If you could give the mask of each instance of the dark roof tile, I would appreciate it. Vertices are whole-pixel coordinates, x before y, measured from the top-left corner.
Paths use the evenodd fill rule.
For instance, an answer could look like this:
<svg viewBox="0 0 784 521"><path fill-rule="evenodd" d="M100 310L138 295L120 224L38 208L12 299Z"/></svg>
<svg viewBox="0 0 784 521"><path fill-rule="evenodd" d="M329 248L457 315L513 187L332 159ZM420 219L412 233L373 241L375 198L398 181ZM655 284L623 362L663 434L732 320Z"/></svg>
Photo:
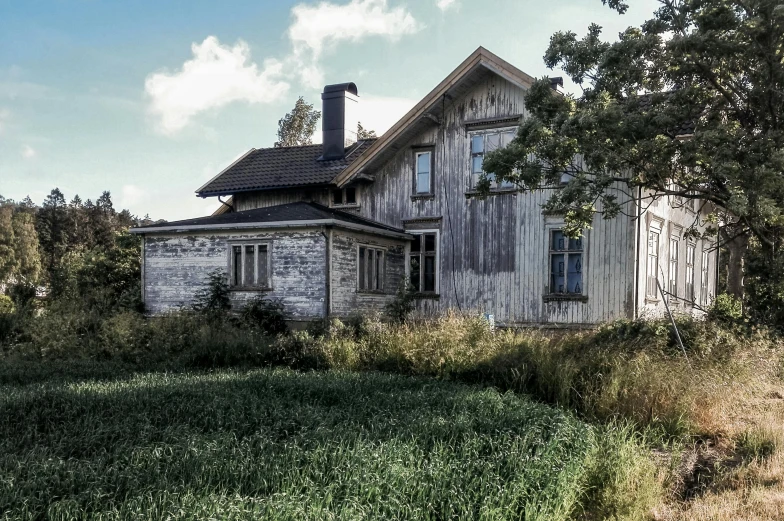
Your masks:
<svg viewBox="0 0 784 521"><path fill-rule="evenodd" d="M331 183L335 176L359 157L376 139L367 139L358 142L347 149L346 158L321 162L319 158L322 154L322 145L310 145L290 147L268 148L253 150L197 191L198 195L203 197L229 194L246 191L302 186L325 185Z"/></svg>

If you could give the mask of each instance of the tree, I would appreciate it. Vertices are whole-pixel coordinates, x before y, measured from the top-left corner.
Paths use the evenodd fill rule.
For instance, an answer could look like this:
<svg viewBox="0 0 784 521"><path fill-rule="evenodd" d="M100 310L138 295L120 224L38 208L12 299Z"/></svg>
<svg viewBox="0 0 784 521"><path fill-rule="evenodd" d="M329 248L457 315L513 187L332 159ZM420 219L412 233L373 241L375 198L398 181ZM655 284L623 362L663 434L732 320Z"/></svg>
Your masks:
<svg viewBox="0 0 784 521"><path fill-rule="evenodd" d="M485 170L516 184L520 190L535 190L558 184L565 171L572 176L566 186L551 196L545 209L565 214L567 233L574 236L589 225L596 211L610 219L625 210L642 188L643 203L662 196L677 196L712 205L717 220L727 225L724 242L748 235L758 242L769 260L777 256L784 239L784 86L784 6L777 0L659 0L660 8L641 27L628 27L613 44L601 40L601 28L593 23L581 40L572 31L553 34L544 58L548 68L560 67L582 90L578 97L554 95L548 79L537 80L524 96L531 117L522 123L517 138L506 148L487 155ZM619 0L601 0L622 15L628 6ZM481 188L486 191L490 183L485 179Z"/></svg>
<svg viewBox="0 0 784 521"><path fill-rule="evenodd" d="M0 208L0 284L6 283L16 270L17 262L15 250L15 236L12 223L13 213L13 206L4 203Z"/></svg>
<svg viewBox="0 0 784 521"><path fill-rule="evenodd" d="M37 285L42 270L39 248L39 240L35 225L35 215L29 208L18 207L13 216L12 223L15 239L14 243L16 262L16 269L15 278L17 282L29 285Z"/></svg>
<svg viewBox="0 0 784 521"><path fill-rule="evenodd" d="M358 122L357 135L358 140L370 139L374 139L378 137L375 131L366 129L362 126L361 122Z"/></svg>
<svg viewBox="0 0 784 521"><path fill-rule="evenodd" d="M38 212L36 223L40 246L42 252L46 270L50 276L57 265L59 258L66 252L68 245L68 217L65 199L61 191L56 187L45 200Z"/></svg>
<svg viewBox="0 0 784 521"><path fill-rule="evenodd" d="M321 115L320 111L314 110L313 105L305 102L301 95L296 102L293 110L285 115L278 123L277 141L274 147L282 147L308 145L312 143L311 137L315 131L316 125Z"/></svg>

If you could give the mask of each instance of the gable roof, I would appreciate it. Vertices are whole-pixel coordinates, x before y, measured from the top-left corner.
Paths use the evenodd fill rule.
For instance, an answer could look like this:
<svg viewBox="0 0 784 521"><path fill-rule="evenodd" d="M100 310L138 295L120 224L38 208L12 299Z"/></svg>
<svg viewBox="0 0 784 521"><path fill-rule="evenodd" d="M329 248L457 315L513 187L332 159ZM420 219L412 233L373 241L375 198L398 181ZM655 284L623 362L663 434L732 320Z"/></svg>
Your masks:
<svg viewBox="0 0 784 521"><path fill-rule="evenodd" d="M371 171L400 149L403 144L407 142L423 129L440 121L443 114L443 101L446 97L457 99L489 74L495 74L524 89L529 88L534 81L533 77L525 73L486 49L480 46L448 76L393 126L367 148L359 159L353 162L337 174L332 183L343 187L362 171Z"/></svg>
<svg viewBox="0 0 784 521"><path fill-rule="evenodd" d="M181 231L274 228L331 225L385 235L390 235L408 238L404 230L387 225L347 212L327 207L318 203L302 201L275 206L170 222L163 222L131 229L132 233L138 234Z"/></svg>
<svg viewBox="0 0 784 521"><path fill-rule="evenodd" d="M198 196L204 197L233 194L238 192L292 187L325 185L330 184L335 176L362 155L375 139L359 140L348 149L345 158L321 162L319 158L322 154L322 144L287 147L252 149L196 191Z"/></svg>

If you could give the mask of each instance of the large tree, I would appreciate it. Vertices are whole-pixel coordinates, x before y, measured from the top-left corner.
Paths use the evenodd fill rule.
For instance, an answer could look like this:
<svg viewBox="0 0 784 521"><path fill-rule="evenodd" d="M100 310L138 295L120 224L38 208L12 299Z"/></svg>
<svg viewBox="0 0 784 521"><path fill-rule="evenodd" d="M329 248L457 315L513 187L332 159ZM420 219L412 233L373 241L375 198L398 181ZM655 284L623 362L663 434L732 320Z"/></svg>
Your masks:
<svg viewBox="0 0 784 521"><path fill-rule="evenodd" d="M749 236L759 243L768 257L776 257L784 238L784 44L784 5L778 0L659 0L660 8L640 27L629 27L613 43L602 39L601 28L593 23L581 39L573 31L553 34L544 58L548 68L560 67L581 89L579 96L554 95L548 79L538 80L526 94L526 106L531 117L524 121L512 145L487 156L484 169L516 184L522 190L534 190L558 184L565 172L571 175L568 184L551 196L546 209L563 213L571 235L587 227L598 210L608 219L625 210L643 188L643 203L662 196L697 200L716 209L717 221L725 225L724 242L737 247L734 262L739 262ZM601 0L623 15L628 6L619 0Z"/></svg>
<svg viewBox="0 0 784 521"><path fill-rule="evenodd" d="M275 143L275 147L282 147L308 145L312 143L312 136L315 130L317 122L321 116L321 112L314 109L312 104L307 104L301 95L296 102L292 111L279 120L277 136L279 140Z"/></svg>

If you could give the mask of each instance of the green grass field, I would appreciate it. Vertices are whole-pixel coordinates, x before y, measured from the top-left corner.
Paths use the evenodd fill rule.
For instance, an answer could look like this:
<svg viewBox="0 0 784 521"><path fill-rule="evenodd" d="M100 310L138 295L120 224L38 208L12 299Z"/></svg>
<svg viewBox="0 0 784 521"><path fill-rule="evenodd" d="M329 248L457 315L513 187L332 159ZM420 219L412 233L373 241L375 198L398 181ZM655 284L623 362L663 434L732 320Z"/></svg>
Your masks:
<svg viewBox="0 0 784 521"><path fill-rule="evenodd" d="M0 386L0 519L513 519L540 520L566 519L578 513L586 486L585 463L591 452L592 428L564 413L513 394L427 379L372 373L310 372L266 369L185 374L152 373L109 380L64 380L38 384Z"/></svg>

